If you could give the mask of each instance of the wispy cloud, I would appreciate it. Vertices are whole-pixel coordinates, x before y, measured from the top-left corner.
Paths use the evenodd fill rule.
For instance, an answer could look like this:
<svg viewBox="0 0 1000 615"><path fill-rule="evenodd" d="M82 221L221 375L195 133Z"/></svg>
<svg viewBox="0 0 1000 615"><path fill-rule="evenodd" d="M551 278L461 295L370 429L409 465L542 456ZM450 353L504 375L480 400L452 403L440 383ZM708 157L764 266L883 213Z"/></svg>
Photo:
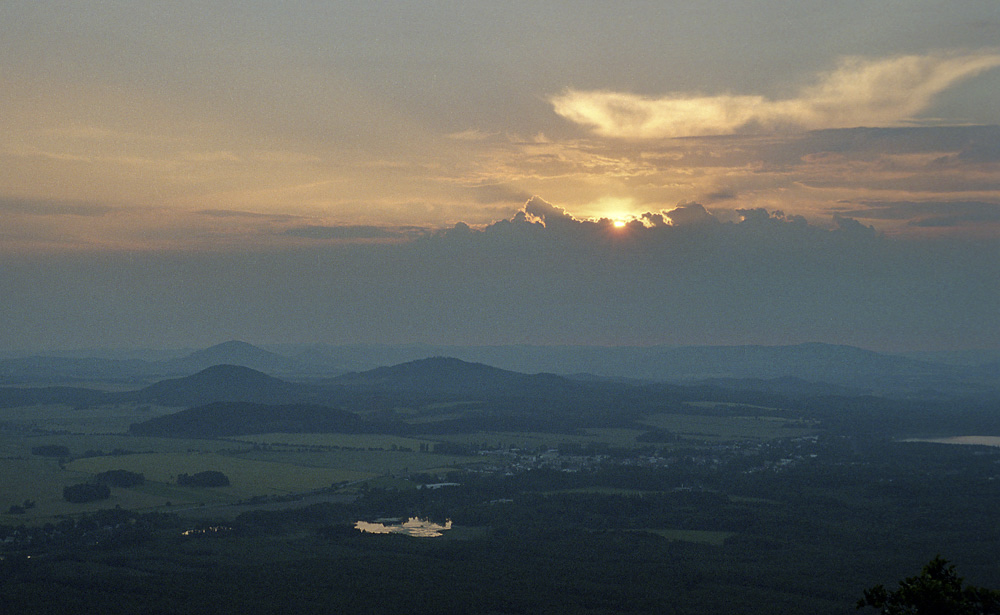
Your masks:
<svg viewBox="0 0 1000 615"><path fill-rule="evenodd" d="M262 220L278 222L290 221L302 218L302 216L287 214L276 214L247 211L216 209L207 209L196 212L197 214L213 218L234 219Z"/></svg>
<svg viewBox="0 0 1000 615"><path fill-rule="evenodd" d="M900 56L884 59L844 58L835 70L820 76L816 83L800 90L797 96L779 101L756 95L713 95L670 94L656 98L621 92L568 90L549 99L556 113L573 122L589 127L601 136L631 139L666 138L787 129L811 130L860 126L884 126L901 124L927 108L934 97L960 81L1000 65L1000 54L992 52L942 53Z"/></svg>
<svg viewBox="0 0 1000 615"><path fill-rule="evenodd" d="M300 238L319 240L377 240L400 239L406 238L405 234L381 227L365 225L331 226L309 225L289 229L284 231L283 235Z"/></svg>
<svg viewBox="0 0 1000 615"><path fill-rule="evenodd" d="M1000 224L1000 203L973 201L894 201L892 202L864 202L859 204L865 207L847 211L843 214L856 218L875 220L905 220L910 226L923 227L949 227L973 224Z"/></svg>
<svg viewBox="0 0 1000 615"><path fill-rule="evenodd" d="M462 131L453 133L446 135L447 138L462 141L480 141L492 138L498 134L494 132L487 132L473 128Z"/></svg>
<svg viewBox="0 0 1000 615"><path fill-rule="evenodd" d="M0 212L37 216L63 216L86 217L100 217L114 212L115 208L105 205L95 203L68 201L0 198Z"/></svg>

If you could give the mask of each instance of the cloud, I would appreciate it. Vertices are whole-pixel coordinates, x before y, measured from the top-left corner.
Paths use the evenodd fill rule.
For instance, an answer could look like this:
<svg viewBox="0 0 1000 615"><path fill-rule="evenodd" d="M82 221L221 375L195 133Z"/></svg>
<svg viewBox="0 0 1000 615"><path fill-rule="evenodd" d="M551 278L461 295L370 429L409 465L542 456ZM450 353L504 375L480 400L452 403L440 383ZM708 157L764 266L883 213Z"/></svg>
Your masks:
<svg viewBox="0 0 1000 615"><path fill-rule="evenodd" d="M798 226L803 228L808 226L808 222L804 217L797 215L786 215L782 210L769 211L765 208L759 207L745 209L736 209L735 212L739 216L741 223L750 227L762 227L766 225L771 226L778 224L782 225L787 224ZM845 227L839 226L842 230Z"/></svg>
<svg viewBox="0 0 1000 615"><path fill-rule="evenodd" d="M210 209L196 212L201 215L212 218L231 219L262 220L280 222L300 219L302 216L287 214L274 214L234 210Z"/></svg>
<svg viewBox="0 0 1000 615"><path fill-rule="evenodd" d="M389 239L404 239L406 235L380 227L363 225L335 226L308 225L289 229L283 232L284 236L321 240L366 240Z"/></svg>
<svg viewBox="0 0 1000 615"><path fill-rule="evenodd" d="M855 209L842 213L852 217L873 220L905 220L909 226L920 227L956 227L983 224L1000 224L1000 202L964 201L870 201L861 203L866 209Z"/></svg>
<svg viewBox="0 0 1000 615"><path fill-rule="evenodd" d="M732 200L738 198L738 193L734 190L730 188L721 188L708 193L705 195L705 199L714 202L719 201Z"/></svg>
<svg viewBox="0 0 1000 615"><path fill-rule="evenodd" d="M705 224L717 223L719 221L701 205L697 203L686 203L664 213L671 220L673 224L682 226L686 225Z"/></svg>
<svg viewBox="0 0 1000 615"><path fill-rule="evenodd" d="M94 203L71 201L6 198L0 198L0 211L15 214L21 214L35 216L64 216L87 217L101 217L116 211L114 207Z"/></svg>
<svg viewBox="0 0 1000 615"><path fill-rule="evenodd" d="M445 135L447 138L462 141L482 141L496 136L500 133L494 132L487 132L477 129L472 128L466 130Z"/></svg>
<svg viewBox="0 0 1000 615"><path fill-rule="evenodd" d="M523 209L524 213L540 221L546 227L563 225L574 222L580 223L563 208L551 204L537 196L533 196L525 205Z"/></svg>
<svg viewBox="0 0 1000 615"><path fill-rule="evenodd" d="M874 125L881 126L901 124L927 108L934 97L960 81L1000 65L1000 54L989 52L897 56L885 59L844 58L835 70L820 76L815 84L801 89L797 96L775 101L759 95L704 95L670 94L656 98L621 92L569 90L549 99L556 113L572 122L589 127L600 136L629 139L655 139L791 129L810 130Z"/></svg>
<svg viewBox="0 0 1000 615"><path fill-rule="evenodd" d="M848 233L857 233L874 236L878 233L872 226L864 224L852 218L834 214L833 220L838 230Z"/></svg>
<svg viewBox="0 0 1000 615"><path fill-rule="evenodd" d="M1000 127L993 127L993 134L992 138L983 138L973 140L964 146L960 152L954 157L956 162L969 163L995 163L1000 162L1000 138L997 137L1000 132ZM941 162L949 161L946 159Z"/></svg>
<svg viewBox="0 0 1000 615"><path fill-rule="evenodd" d="M462 223L438 233L371 227L304 226L289 232L321 241L302 242L293 250L282 248L221 251L0 255L0 285L7 300L0 303L0 346L202 344L234 338L296 342L487 344L765 344L822 341L872 347L971 346L1000 344L998 241L902 240L882 235L845 213L828 229L758 206L743 209L739 220L684 224L677 220L710 220L710 214L694 202L646 214L627 227L615 227L606 221L579 219L563 208L535 196L518 213L478 229ZM406 234L411 241L384 240L394 233Z"/></svg>

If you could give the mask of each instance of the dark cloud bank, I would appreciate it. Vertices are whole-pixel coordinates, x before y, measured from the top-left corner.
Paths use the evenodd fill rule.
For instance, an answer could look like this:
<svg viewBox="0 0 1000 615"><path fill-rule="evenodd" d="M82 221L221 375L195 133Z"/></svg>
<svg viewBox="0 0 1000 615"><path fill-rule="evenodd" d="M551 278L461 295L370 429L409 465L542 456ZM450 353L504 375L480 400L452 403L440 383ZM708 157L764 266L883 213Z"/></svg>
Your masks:
<svg viewBox="0 0 1000 615"><path fill-rule="evenodd" d="M776 212L740 210L740 223L721 223L695 203L672 211L673 226L660 214L649 214L621 229L609 221L580 221L535 197L515 216L477 231L461 223L446 231L399 242L328 242L321 239L341 236L332 231L302 233L317 238L317 247L265 252L225 253L122 253L94 256L18 258L0 269L3 321L2 346L8 349L205 345L233 338L261 342L427 342L445 344L773 344L821 341L881 349L926 349L1000 346L1000 242L889 239L851 218L839 218L831 231ZM346 233L351 237L381 235L367 228Z"/></svg>

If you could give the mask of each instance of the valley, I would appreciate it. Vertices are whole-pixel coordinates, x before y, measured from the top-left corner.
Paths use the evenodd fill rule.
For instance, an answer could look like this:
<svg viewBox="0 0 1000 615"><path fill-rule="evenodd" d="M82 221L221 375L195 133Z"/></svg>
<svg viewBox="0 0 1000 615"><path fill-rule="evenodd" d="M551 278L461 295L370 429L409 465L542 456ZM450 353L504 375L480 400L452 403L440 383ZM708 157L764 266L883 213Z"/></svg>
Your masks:
<svg viewBox="0 0 1000 615"><path fill-rule="evenodd" d="M433 357L325 379L279 377L225 362L190 374L129 387L8 386L0 389L0 529L4 592L22 612L135 612L139 604L197 604L236 584L243 593L219 611L274 610L283 598L265 592L278 579L295 591L284 598L302 613L346 609L359 613L536 612L540 605L565 613L733 612L848 613L863 587L901 577L939 553L958 563L972 583L1000 586L994 555L1000 541L992 511L1000 504L1000 448L913 440L1000 433L996 402L986 397L931 399L830 394L817 385L810 394L726 385L525 374L449 358ZM359 531L358 523L400 523L410 518L448 529L431 538ZM119 475L138 478L88 502L69 501L64 490ZM216 486L201 486L184 479L205 474L225 478ZM113 599L96 587L128 588Z"/></svg>

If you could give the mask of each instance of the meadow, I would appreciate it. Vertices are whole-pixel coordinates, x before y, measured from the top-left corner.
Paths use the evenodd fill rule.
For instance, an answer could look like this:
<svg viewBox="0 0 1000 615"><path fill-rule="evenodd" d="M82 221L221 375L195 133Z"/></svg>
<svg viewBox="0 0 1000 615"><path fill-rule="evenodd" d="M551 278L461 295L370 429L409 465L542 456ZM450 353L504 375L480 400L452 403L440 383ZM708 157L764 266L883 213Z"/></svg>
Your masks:
<svg viewBox="0 0 1000 615"><path fill-rule="evenodd" d="M570 433L524 432L482 432L423 437L371 434L272 433L213 439L139 437L128 434L128 425L178 409L145 405L121 405L77 408L61 405L43 405L0 409L0 523L44 523L60 517L118 506L143 511L225 505L265 496L286 496L378 479L383 486L392 477L420 473L443 475L452 470L486 463L481 457L433 453L438 443L460 444L472 452L481 448L540 452L562 446L586 447L590 445L620 449L647 448L651 445L639 437L649 429L663 430L679 436L676 443L658 446L681 446L689 442L757 441L813 433L812 425L788 419L767 416L767 408L761 408L761 416L705 416L681 414L657 414L646 417L638 429L587 428ZM63 501L63 487L92 480L98 473L123 469L145 475L145 484L129 488L113 488L111 499L79 504ZM213 488L182 487L176 484L178 474L217 470L230 477L230 486ZM66 446L70 457L63 459L33 455L32 448L45 445ZM9 509L27 502L34 504L20 514L10 514Z"/></svg>
<svg viewBox="0 0 1000 615"><path fill-rule="evenodd" d="M767 415L766 411L775 409L761 408L762 415L728 415L722 416L687 414L672 414L666 413L649 415L640 422L653 428L665 430L690 440L731 441L759 441L790 437L798 437L815 433L817 429L816 424L811 421ZM731 407L736 405L722 404L712 402L711 407ZM698 403L688 402L688 406L699 407ZM746 405L737 405L738 409L746 409ZM704 407L710 404L700 404Z"/></svg>
<svg viewBox="0 0 1000 615"><path fill-rule="evenodd" d="M476 601L487 587L496 593L476 613L499 606L509 613L576 604L571 612L668 612L737 612L843 613L864 585L899 578L937 552L957 560L979 584L994 585L998 534L991 512L1000 500L996 477L999 449L899 441L865 431L832 434L776 408L714 403L698 405L647 415L631 428L578 427L567 433L539 431L484 431L416 436L381 434L262 433L214 439L144 437L128 434L127 424L163 410L137 407L71 408L44 406L0 409L0 521L12 541L0 561L22 576L3 590L38 612L66 612L66 602L83 612L132 612L158 602L166 608L226 594L238 585L245 602L238 611L329 612L331 599L341 599L344 612L361 612L352 601L359 591L409 612L454 612ZM356 521L415 516L454 524L441 540L363 534L354 529ZM144 474L144 485L112 489L109 499L80 504L64 501L61 490L114 469ZM224 472L231 484L212 488L177 485L177 476L207 470ZM117 604L121 596L135 597L128 609ZM116 587L114 604L104 588ZM451 484L417 489L432 481Z"/></svg>

